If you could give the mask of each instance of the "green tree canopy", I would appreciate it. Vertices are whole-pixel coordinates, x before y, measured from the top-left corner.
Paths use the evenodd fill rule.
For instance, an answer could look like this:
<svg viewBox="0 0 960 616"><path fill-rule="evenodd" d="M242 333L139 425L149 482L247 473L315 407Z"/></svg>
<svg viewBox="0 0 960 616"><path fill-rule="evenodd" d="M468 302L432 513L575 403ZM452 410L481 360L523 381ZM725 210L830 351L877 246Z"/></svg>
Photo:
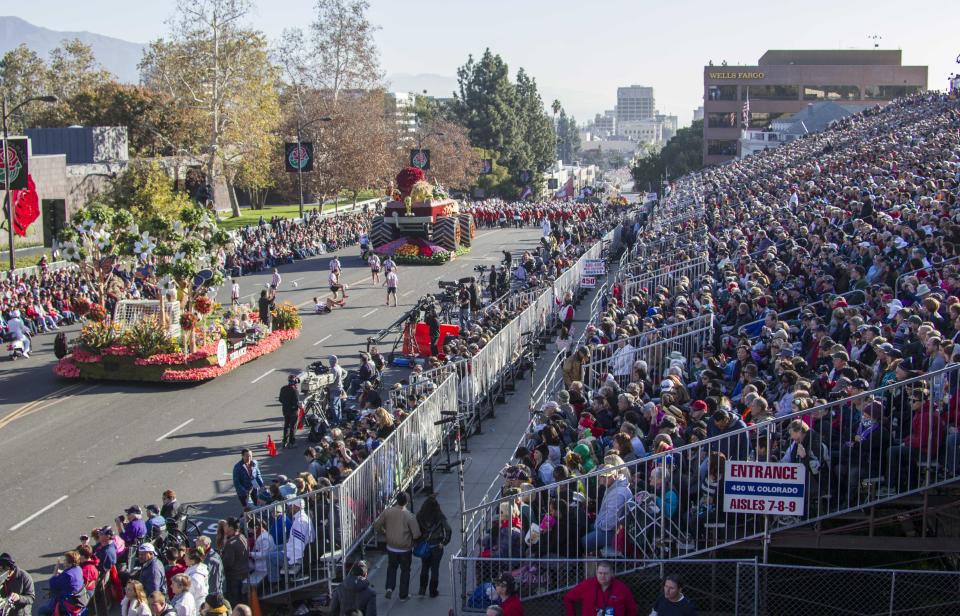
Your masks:
<svg viewBox="0 0 960 616"><path fill-rule="evenodd" d="M657 153L639 159L632 169L631 173L637 190L646 190L650 188L657 192L665 174L670 178L676 178L688 173L702 168L703 128L703 120L697 120L689 127L680 129L674 137Z"/></svg>

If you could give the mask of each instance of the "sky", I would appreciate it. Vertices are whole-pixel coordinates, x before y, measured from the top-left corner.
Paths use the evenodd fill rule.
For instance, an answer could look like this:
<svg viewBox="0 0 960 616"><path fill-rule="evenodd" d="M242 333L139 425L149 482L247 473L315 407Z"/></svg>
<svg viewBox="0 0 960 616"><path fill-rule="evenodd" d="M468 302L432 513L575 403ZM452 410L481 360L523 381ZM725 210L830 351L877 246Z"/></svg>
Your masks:
<svg viewBox="0 0 960 616"><path fill-rule="evenodd" d="M452 79L469 54L480 55L488 47L503 57L514 73L521 65L537 80L547 106L556 97L581 123L615 104L617 87L632 84L653 86L659 111L677 115L682 126L690 123L694 109L702 104L702 69L707 63L752 64L768 49L841 49L873 47L876 35L882 48L903 50L903 64L929 66L928 87L944 90L949 73L958 71L960 10L955 0L922 0L908 4L886 0L806 0L790 3L749 0L724 3L684 0L653 3L648 0L370 0L370 20L381 28L375 36L385 74L438 74ZM146 42L166 33L165 20L174 12L175 0L135 2L128 0L44 0L16 5L16 15L32 23L56 30L85 30L136 42ZM314 0L255 0L250 24L276 39L286 28L310 24ZM449 96L449 92L430 92L431 96Z"/></svg>

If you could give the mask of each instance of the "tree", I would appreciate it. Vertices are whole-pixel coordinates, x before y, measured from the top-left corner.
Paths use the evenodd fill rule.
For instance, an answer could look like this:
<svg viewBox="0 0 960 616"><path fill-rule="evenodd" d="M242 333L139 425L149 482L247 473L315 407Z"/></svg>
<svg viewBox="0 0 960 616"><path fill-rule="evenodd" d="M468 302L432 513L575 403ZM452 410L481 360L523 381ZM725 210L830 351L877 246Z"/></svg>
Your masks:
<svg viewBox="0 0 960 616"><path fill-rule="evenodd" d="M424 141L424 148L431 150L431 167L426 174L432 183L441 185L448 189L468 190L476 182L480 169L480 157L476 149L471 146L467 130L462 125L450 120L438 118L419 124L418 132L424 135L432 135L428 142ZM408 134L401 134L395 149L396 153L393 162L393 169L399 169L408 165L409 150L417 145Z"/></svg>
<svg viewBox="0 0 960 616"><path fill-rule="evenodd" d="M499 164L507 167L511 177L517 177L522 170L534 171L533 189L539 191L541 174L553 163L555 148L555 134L534 80L522 68L518 71L515 84L509 80L509 68L502 58L487 49L478 62L470 55L465 64L458 69L459 92L455 94L454 106L458 119L468 129L471 145L491 151Z"/></svg>
<svg viewBox="0 0 960 616"><path fill-rule="evenodd" d="M702 168L702 142L703 120L697 120L689 127L680 129L674 137L657 153L640 158L631 170L631 174L637 190L646 190L652 187L656 191L664 177L676 178L688 173Z"/></svg>
<svg viewBox="0 0 960 616"><path fill-rule="evenodd" d="M243 28L243 22L250 12L250 0L179 0L175 15L170 19L171 33L169 40L160 39L150 44L140 65L144 84L168 94L177 104L175 112L194 117L207 128L201 152L205 159L208 182L213 186L220 175L226 178L233 216L240 216L233 183L239 172L239 166L246 157L267 156L266 149L276 145L267 135L274 132L280 120L275 68L268 62L266 40L261 33Z"/></svg>
<svg viewBox="0 0 960 616"><path fill-rule="evenodd" d="M43 59L23 43L16 48L7 52L0 60L0 84L7 98L9 104L14 104L31 97L46 94L47 66ZM34 119L38 106L34 105L25 105L12 115L8 123L8 128L14 133L18 133L27 127L34 126Z"/></svg>

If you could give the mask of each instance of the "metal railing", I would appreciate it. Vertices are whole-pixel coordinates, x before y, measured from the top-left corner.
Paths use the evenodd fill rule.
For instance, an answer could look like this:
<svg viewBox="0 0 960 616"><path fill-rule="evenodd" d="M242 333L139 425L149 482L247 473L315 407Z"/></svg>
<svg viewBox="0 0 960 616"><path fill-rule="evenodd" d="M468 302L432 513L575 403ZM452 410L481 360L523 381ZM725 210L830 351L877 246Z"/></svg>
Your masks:
<svg viewBox="0 0 960 616"><path fill-rule="evenodd" d="M398 493L408 488L425 473L425 465L442 446L443 428L435 424L443 418L442 412L456 412L456 378L449 374L396 428L382 443L339 484L301 495L281 503L273 503L245 512L246 527L252 529L262 528L273 537L273 547L262 552L255 550L253 558L263 576L263 591L260 596L266 598L321 583L329 584L346 565L347 558L371 535L376 520L392 503ZM291 509L296 504L300 510Z"/></svg>
<svg viewBox="0 0 960 616"><path fill-rule="evenodd" d="M904 299L903 295L904 291L903 283L908 277L915 276L921 272L928 271L934 271L938 273L938 278L943 279L943 271L948 264L956 264L960 259L960 255L943 260L940 264L915 269L901 273L897 278L895 283L894 292L895 298Z"/></svg>
<svg viewBox="0 0 960 616"><path fill-rule="evenodd" d="M641 615L647 615L661 595L665 576L677 576L682 582L684 595L696 606L698 613L716 616L806 616L810 614L838 614L879 616L934 615L952 615L960 601L960 573L921 570L818 567L760 563L755 559L726 560L720 559L698 559L694 560L608 561L616 578L628 587ZM519 569L513 571L526 616L556 616L561 593L583 580L594 577L599 559L573 560L552 559L533 569ZM483 613L486 592L492 582L484 579L489 563L455 556L451 561L457 613Z"/></svg>
<svg viewBox="0 0 960 616"><path fill-rule="evenodd" d="M631 375L634 362L643 360L647 365L647 374L653 379L659 379L672 362L680 360L685 378L689 373L694 353L701 353L712 344L714 336L714 322L712 312L677 323L672 323L623 339L626 346L621 349L618 341L597 349L592 360L583 366L583 382L592 390L600 389L608 374L612 373L615 378L626 379Z"/></svg>
<svg viewBox="0 0 960 616"><path fill-rule="evenodd" d="M598 470L592 440L583 441L586 451L567 461L580 476L492 499L466 511L466 537L460 556L501 562L495 568L535 567L542 559L580 560L595 556L632 560L688 558L746 541L956 482L958 477L944 468L956 465L956 443L948 447L943 417L960 385L960 363L875 390L801 410L786 404L787 413L746 426L734 415L726 426L711 425L707 439ZM799 508L768 515L727 510L723 498L725 461L793 462L804 465L806 477ZM859 422L864 413L878 419L873 425ZM596 511L596 519L590 523L587 511ZM534 522L540 526L539 533L530 531ZM629 460L632 452L621 452Z"/></svg>
<svg viewBox="0 0 960 616"><path fill-rule="evenodd" d="M653 272L649 272L627 277L624 283L623 297L627 299L639 294L643 289L647 289L646 293L653 294L658 287L665 287L672 295L683 278L687 281L690 288L695 288L693 285L698 283L700 278L709 272L709 261L707 255L701 255L685 261L662 267Z"/></svg>

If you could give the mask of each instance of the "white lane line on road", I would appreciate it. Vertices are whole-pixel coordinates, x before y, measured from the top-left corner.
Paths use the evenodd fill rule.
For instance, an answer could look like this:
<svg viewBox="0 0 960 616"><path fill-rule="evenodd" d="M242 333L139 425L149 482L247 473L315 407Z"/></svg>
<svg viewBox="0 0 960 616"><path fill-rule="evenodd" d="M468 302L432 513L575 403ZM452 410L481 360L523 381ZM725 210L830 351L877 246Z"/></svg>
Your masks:
<svg viewBox="0 0 960 616"><path fill-rule="evenodd" d="M402 297L405 297L413 293L415 291L411 290L409 291L407 291L401 294Z"/></svg>
<svg viewBox="0 0 960 616"><path fill-rule="evenodd" d="M361 284L370 279L367 277L363 277L365 278L358 279L358 280L347 283L350 287L355 286Z"/></svg>
<svg viewBox="0 0 960 616"><path fill-rule="evenodd" d="M159 442L194 421L194 418L192 418L182 423L168 432L164 434L155 440L155 442Z"/></svg>
<svg viewBox="0 0 960 616"><path fill-rule="evenodd" d="M54 507L68 498L68 496L64 495L56 500L28 517L15 525L9 528L9 532L15 531Z"/></svg>
<svg viewBox="0 0 960 616"><path fill-rule="evenodd" d="M270 370L253 380L251 383L252 384L257 382L274 372L275 372L276 369L270 369Z"/></svg>
<svg viewBox="0 0 960 616"><path fill-rule="evenodd" d="M441 276L439 276L435 278L434 277L434 281L438 281L442 279L443 278L442 274Z"/></svg>
<svg viewBox="0 0 960 616"><path fill-rule="evenodd" d="M328 335L314 343L313 346L316 346L322 343L328 339L332 336L332 334L328 334Z"/></svg>
<svg viewBox="0 0 960 616"><path fill-rule="evenodd" d="M363 315L362 314L361 318L365 318L375 313L380 309L376 308L373 308L375 309L371 310Z"/></svg>

